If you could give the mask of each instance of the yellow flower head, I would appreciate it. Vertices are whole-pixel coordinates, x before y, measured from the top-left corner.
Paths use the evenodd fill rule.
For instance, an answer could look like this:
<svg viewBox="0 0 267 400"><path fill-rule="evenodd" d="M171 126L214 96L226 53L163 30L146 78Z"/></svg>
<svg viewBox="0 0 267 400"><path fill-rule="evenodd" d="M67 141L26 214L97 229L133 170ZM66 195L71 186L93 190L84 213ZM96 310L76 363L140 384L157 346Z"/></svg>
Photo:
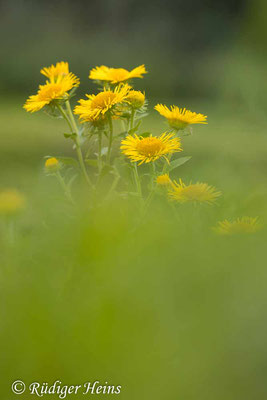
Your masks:
<svg viewBox="0 0 267 400"><path fill-rule="evenodd" d="M254 233L261 229L261 226L258 221L258 218L246 217L242 217L237 219L232 222L226 220L219 222L218 223L216 227L214 229L215 232L222 235L228 235L250 233Z"/></svg>
<svg viewBox="0 0 267 400"><path fill-rule="evenodd" d="M164 174L159 176L158 176L156 180L156 181L159 186L163 186L164 187L168 186L172 184L172 182L168 174Z"/></svg>
<svg viewBox="0 0 267 400"><path fill-rule="evenodd" d="M52 66L43 68L40 72L50 80L50 82L56 82L58 78L63 77L69 76L73 81L73 86L78 86L80 82L79 78L77 78L74 74L69 72L69 64L66 62L59 62L54 66L53 64Z"/></svg>
<svg viewBox="0 0 267 400"><path fill-rule="evenodd" d="M194 203L206 203L211 204L215 202L217 198L222 194L213 187L205 183L200 183L185 185L180 178L179 183L173 180L172 187L169 192L170 199L174 200L181 203L185 203L189 202Z"/></svg>
<svg viewBox="0 0 267 400"><path fill-rule="evenodd" d="M180 139L175 137L173 133L164 133L158 137L153 136L145 137L134 135L135 136L128 135L125 139L121 141L121 147L122 153L126 155L133 162L139 162L139 165L143 163L147 163L155 161L161 157L165 157L169 154L182 151Z"/></svg>
<svg viewBox="0 0 267 400"><path fill-rule="evenodd" d="M127 96L127 99L130 105L135 109L141 108L144 105L145 101L145 95L140 91L130 90Z"/></svg>
<svg viewBox="0 0 267 400"><path fill-rule="evenodd" d="M111 68L101 65L103 66L97 67L96 67L90 71L89 78L95 80L106 81L111 83L114 84L127 81L132 78L142 78L143 74L147 73L147 72L144 65L139 66L135 68L131 71L129 71L123 68Z"/></svg>
<svg viewBox="0 0 267 400"><path fill-rule="evenodd" d="M173 128L179 130L179 129L183 129L190 124L196 124L198 123L203 124L207 124L207 116L206 116L202 114L198 114L185 109L186 108L182 109L174 105L170 107L170 110L166 105L158 104L154 107L156 111L157 111L168 120L169 125Z"/></svg>
<svg viewBox="0 0 267 400"><path fill-rule="evenodd" d="M57 62L56 65L52 65L49 67L45 67L39 72L45 76L50 79L58 76L66 76L69 72L69 66L67 62Z"/></svg>
<svg viewBox="0 0 267 400"><path fill-rule="evenodd" d="M14 189L9 189L1 192L0 193L0 215L3 216L11 216L16 214L23 210L25 207L25 198L21 193Z"/></svg>
<svg viewBox="0 0 267 400"><path fill-rule="evenodd" d="M29 97L23 107L29 112L34 112L38 111L44 107L52 102L53 100L66 99L68 98L68 93L73 87L77 86L75 78L70 74L64 76L58 76L55 82L47 81L45 85L40 85L37 94Z"/></svg>
<svg viewBox="0 0 267 400"><path fill-rule="evenodd" d="M96 121L103 120L107 112L113 110L116 105L123 103L128 102L127 97L128 91L129 93L130 86L126 84L122 86L117 86L114 91L105 89L101 92L96 95L85 95L89 98L86 100L83 99L79 100L80 105L76 106L73 112L78 115L82 122L92 122Z"/></svg>
<svg viewBox="0 0 267 400"><path fill-rule="evenodd" d="M60 168L60 164L57 158L53 157L49 158L48 158L45 163L45 167L46 171L52 173L50 172L55 172L59 170Z"/></svg>

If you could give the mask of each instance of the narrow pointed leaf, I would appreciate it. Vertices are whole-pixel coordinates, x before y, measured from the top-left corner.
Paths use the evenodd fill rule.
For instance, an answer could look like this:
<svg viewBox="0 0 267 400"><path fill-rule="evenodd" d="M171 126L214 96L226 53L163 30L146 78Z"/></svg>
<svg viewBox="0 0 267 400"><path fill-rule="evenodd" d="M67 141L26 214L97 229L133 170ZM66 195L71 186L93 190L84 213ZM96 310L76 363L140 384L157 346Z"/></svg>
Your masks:
<svg viewBox="0 0 267 400"><path fill-rule="evenodd" d="M167 171L169 172L173 170L182 165L191 159L191 156L187 156L189 157L182 157L175 160L171 161L168 167L167 166Z"/></svg>

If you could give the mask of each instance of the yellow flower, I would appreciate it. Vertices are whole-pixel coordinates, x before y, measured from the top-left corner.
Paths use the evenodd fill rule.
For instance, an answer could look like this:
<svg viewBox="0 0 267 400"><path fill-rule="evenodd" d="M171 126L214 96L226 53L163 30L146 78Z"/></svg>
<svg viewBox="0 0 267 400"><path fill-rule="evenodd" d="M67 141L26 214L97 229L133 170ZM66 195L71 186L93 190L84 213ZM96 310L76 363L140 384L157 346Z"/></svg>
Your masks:
<svg viewBox="0 0 267 400"><path fill-rule="evenodd" d="M102 120L104 119L105 115L108 111L113 111L115 106L121 103L127 102L127 95L131 86L126 85L121 86L117 86L114 91L105 89L101 92L96 95L85 95L88 97L88 101L83 99L79 100L80 105L76 106L73 112L78 115L82 122L92 122Z"/></svg>
<svg viewBox="0 0 267 400"><path fill-rule="evenodd" d="M49 67L42 68L40 72L45 76L53 83L57 82L58 78L67 77L71 79L73 83L73 87L79 86L80 82L80 79L75 75L71 72L69 72L69 64L66 62L63 61L56 63L56 65L52 65Z"/></svg>
<svg viewBox="0 0 267 400"><path fill-rule="evenodd" d="M139 165L143 163L147 163L155 161L161 157L166 157L166 155L182 151L180 139L176 137L175 138L173 133L164 133L158 137L151 136L147 137L138 136L135 134L134 136L128 135L125 139L121 141L121 147L122 153L126 155L133 162L139 162Z"/></svg>
<svg viewBox="0 0 267 400"><path fill-rule="evenodd" d="M170 110L166 105L158 104L154 107L156 111L157 111L168 120L169 125L173 128L178 129L176 130L183 129L190 124L196 124L198 123L203 124L207 124L207 116L206 116L202 114L198 114L185 109L186 108L182 109L174 105L170 107Z"/></svg>
<svg viewBox="0 0 267 400"><path fill-rule="evenodd" d="M97 67L96 67L90 71L89 78L94 80L107 81L112 83L113 84L118 84L116 83L124 82L132 78L142 78L143 74L147 73L147 72L144 65L139 66L135 68L131 71L129 71L123 68L111 68L101 65L103 66Z"/></svg>
<svg viewBox="0 0 267 400"><path fill-rule="evenodd" d="M145 101L145 95L140 91L130 90L127 96L127 99L131 106L135 109L141 108L144 105Z"/></svg>
<svg viewBox="0 0 267 400"><path fill-rule="evenodd" d="M170 178L168 174L164 174L159 176L158 176L156 180L157 184L160 186L166 186L164 187L171 185L172 183Z"/></svg>
<svg viewBox="0 0 267 400"><path fill-rule="evenodd" d="M215 202L217 198L222 194L213 187L205 183L200 183L185 185L180 178L179 183L173 181L172 185L172 189L170 189L169 194L170 199L183 203L189 202L196 203L206 203L211 204Z"/></svg>
<svg viewBox="0 0 267 400"><path fill-rule="evenodd" d="M60 164L57 158L53 157L49 158L48 158L45 163L45 168L47 172L55 172L59 170L60 168Z"/></svg>
<svg viewBox="0 0 267 400"><path fill-rule="evenodd" d="M242 234L245 233L254 233L261 229L261 226L258 221L258 217L254 218L250 217L246 217L244 216L233 221L233 222L226 220L219 222L218 223L217 227L214 228L214 231L219 234L224 235Z"/></svg>
<svg viewBox="0 0 267 400"><path fill-rule="evenodd" d="M74 74L69 72L69 66L67 62L58 62L55 66L53 65L43 68L40 72L49 79L45 85L40 85L37 94L29 97L24 106L26 111L33 112L38 111L55 100L68 98L68 91L75 87L79 85L80 81Z"/></svg>
<svg viewBox="0 0 267 400"><path fill-rule="evenodd" d="M14 189L8 189L1 192L0 193L0 215L3 216L11 216L16 214L23 210L25 207L25 198L21 193Z"/></svg>
<svg viewBox="0 0 267 400"><path fill-rule="evenodd" d="M23 107L29 112L34 112L38 111L55 100L68 99L68 93L73 87L77 86L76 77L69 74L65 76L58 76L54 82L48 80L45 85L40 85L37 94L29 97Z"/></svg>
<svg viewBox="0 0 267 400"><path fill-rule="evenodd" d="M69 64L66 62L57 62L55 66L53 65L44 68L40 71L41 73L52 81L58 77L61 76L66 76L70 74L69 69ZM75 77L77 81L77 86L79 83L79 79L76 77ZM75 75L71 73L72 77L73 76Z"/></svg>

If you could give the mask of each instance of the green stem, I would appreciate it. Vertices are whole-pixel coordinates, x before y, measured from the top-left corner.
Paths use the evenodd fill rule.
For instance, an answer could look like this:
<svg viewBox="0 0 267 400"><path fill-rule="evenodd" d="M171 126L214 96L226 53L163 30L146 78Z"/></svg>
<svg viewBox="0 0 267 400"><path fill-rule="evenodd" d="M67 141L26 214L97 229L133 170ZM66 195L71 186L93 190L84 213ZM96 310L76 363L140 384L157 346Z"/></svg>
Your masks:
<svg viewBox="0 0 267 400"><path fill-rule="evenodd" d="M171 153L168 157L167 155L168 162L166 159L164 164L163 166L162 173L160 174L164 174L166 171L172 156L172 155Z"/></svg>
<svg viewBox="0 0 267 400"><path fill-rule="evenodd" d="M73 114L72 111L69 100L66 101L66 106L69 117L70 117L71 123L73 127L74 132L79 136L79 133L77 125Z"/></svg>
<svg viewBox="0 0 267 400"><path fill-rule="evenodd" d="M155 194L155 189L153 189L150 193L146 200L144 210L144 214L146 213L149 206Z"/></svg>
<svg viewBox="0 0 267 400"><path fill-rule="evenodd" d="M110 198L112 194L116 188L118 183L120 179L120 176L118 175L117 174L114 178L113 182L107 195L105 201L108 201Z"/></svg>
<svg viewBox="0 0 267 400"><path fill-rule="evenodd" d="M69 188L66 184L62 176L58 170L55 174L55 175L60 183L61 186L65 194L69 201L73 204L75 204L73 199L71 195L71 193Z"/></svg>
<svg viewBox="0 0 267 400"><path fill-rule="evenodd" d="M134 125L135 113L135 111L133 107L132 110L130 120L130 130L133 129Z"/></svg>
<svg viewBox="0 0 267 400"><path fill-rule="evenodd" d="M61 114L68 124L71 131L72 134L73 132L73 128L71 123L65 111L61 105L57 103L56 104L56 105L59 110Z"/></svg>
<svg viewBox="0 0 267 400"><path fill-rule="evenodd" d="M110 132L109 137L108 149L107 156L107 161L110 165L111 152L113 137L113 127L112 118L110 114L109 114L108 118L109 128Z"/></svg>
<svg viewBox="0 0 267 400"><path fill-rule="evenodd" d="M94 190L94 187L87 173L86 167L85 166L83 157L80 145L78 141L76 141L76 150L77 154L81 169L83 173L85 179L87 183L90 188L90 189Z"/></svg>
<svg viewBox="0 0 267 400"><path fill-rule="evenodd" d="M98 137L98 167L99 177L102 169L102 153L101 155L102 151L102 132L99 132Z"/></svg>
<svg viewBox="0 0 267 400"><path fill-rule="evenodd" d="M63 117L67 122L71 130L71 133L76 133L75 139L76 149L77 154L81 170L82 170L85 179L89 187L94 190L94 187L89 177L85 166L83 157L80 144L80 140L78 128L71 109L70 104L68 99L66 102L66 106L68 114L66 112L60 104L56 104Z"/></svg>
<svg viewBox="0 0 267 400"><path fill-rule="evenodd" d="M150 187L151 185L151 190L148 196L145 201L144 210L144 215L145 215L152 199L153 199L155 192L155 183L156 169L155 164L153 161L150 165L151 171L151 180Z"/></svg>
<svg viewBox="0 0 267 400"><path fill-rule="evenodd" d="M151 189L153 190L155 181L156 171L155 163L153 162L149 165L151 165Z"/></svg>
<svg viewBox="0 0 267 400"><path fill-rule="evenodd" d="M122 129L122 132L125 132L126 130L126 128L125 121L121 119L120 121ZM125 137L125 134L124 135Z"/></svg>
<svg viewBox="0 0 267 400"><path fill-rule="evenodd" d="M134 176L137 192L139 195L141 200L143 199L142 195L142 191L141 187L140 180L137 168L137 164L135 161L133 171L134 172Z"/></svg>

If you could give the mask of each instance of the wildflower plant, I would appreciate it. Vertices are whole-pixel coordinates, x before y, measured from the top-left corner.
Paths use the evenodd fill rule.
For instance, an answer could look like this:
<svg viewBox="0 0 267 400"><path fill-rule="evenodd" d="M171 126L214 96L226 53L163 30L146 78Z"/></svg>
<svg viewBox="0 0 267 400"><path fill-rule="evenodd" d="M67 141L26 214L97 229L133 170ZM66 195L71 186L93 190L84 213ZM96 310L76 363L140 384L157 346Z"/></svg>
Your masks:
<svg viewBox="0 0 267 400"><path fill-rule="evenodd" d="M45 84L40 84L37 94L30 96L23 107L30 113L43 110L54 116L64 118L69 128L69 132L64 134L65 138L72 140L78 159L67 159L63 157L48 157L45 162L45 171L47 175L55 176L69 201L75 205L76 196L71 194L71 184L75 176L66 182L65 171L67 164L78 165L85 182L89 188L88 203L92 208L99 199L100 187L103 188L103 177L108 176L101 194L103 200L109 199L112 194L125 197L136 196L138 205L145 211L155 195L163 196L177 211L185 202L195 206L203 204L213 205L221 195L220 191L207 183L199 182L185 184L179 175L177 180L171 178L170 174L176 173L177 168L192 158L179 156L185 146L183 135L191 133L193 124L207 124L207 116L172 104L171 108L159 102L154 108L167 121L167 129L163 127L161 135L157 135L153 132L142 132L142 119L147 116L148 102L145 93L134 88L133 83L136 79L143 78L147 71L143 64L130 70L122 68L111 68L103 65L90 70L88 78L95 82L99 88L97 93L88 93L72 107L70 101L80 83L80 79L70 71L67 61L41 69L41 74L47 78ZM242 219L231 225L225 221L219 224L217 232L228 231L249 225L249 231L251 223Z"/></svg>
<svg viewBox="0 0 267 400"><path fill-rule="evenodd" d="M248 234L255 233L261 229L261 225L259 222L258 217L253 218L244 216L233 221L226 220L218 222L216 227L213 228L215 232L221 235L227 235Z"/></svg>

